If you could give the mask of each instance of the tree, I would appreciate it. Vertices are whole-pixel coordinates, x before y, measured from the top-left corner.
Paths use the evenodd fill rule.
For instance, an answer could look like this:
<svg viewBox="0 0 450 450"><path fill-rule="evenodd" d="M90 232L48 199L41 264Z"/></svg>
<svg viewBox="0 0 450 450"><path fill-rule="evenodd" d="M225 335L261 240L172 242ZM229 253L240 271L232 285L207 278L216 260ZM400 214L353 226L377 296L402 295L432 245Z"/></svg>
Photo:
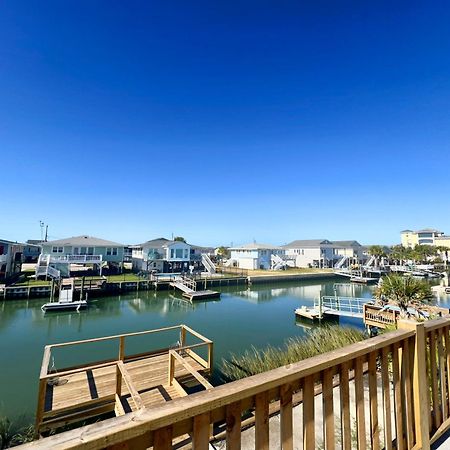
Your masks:
<svg viewBox="0 0 450 450"><path fill-rule="evenodd" d="M229 251L227 247L221 246L217 248L217 255L221 257L222 258L228 257L230 252Z"/></svg>
<svg viewBox="0 0 450 450"><path fill-rule="evenodd" d="M368 252L371 256L374 256L377 263L377 265L378 265L381 258L386 257L386 253L384 250L383 246L379 245L373 245L369 247Z"/></svg>
<svg viewBox="0 0 450 450"><path fill-rule="evenodd" d="M404 312L411 305L423 303L432 298L432 293L430 285L426 281L410 277L405 277L398 275L390 275L383 278L375 293L376 298L384 302L393 303L400 307Z"/></svg>
<svg viewBox="0 0 450 450"><path fill-rule="evenodd" d="M174 241L177 241L186 243L186 241L184 237L180 236L176 236L175 238L174 236Z"/></svg>

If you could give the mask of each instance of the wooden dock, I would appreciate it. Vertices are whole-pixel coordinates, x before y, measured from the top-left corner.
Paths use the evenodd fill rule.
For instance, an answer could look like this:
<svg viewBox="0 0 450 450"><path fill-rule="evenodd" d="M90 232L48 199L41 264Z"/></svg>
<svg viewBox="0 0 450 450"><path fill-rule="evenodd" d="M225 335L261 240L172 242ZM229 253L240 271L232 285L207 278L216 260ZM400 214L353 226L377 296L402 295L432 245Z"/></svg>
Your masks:
<svg viewBox="0 0 450 450"><path fill-rule="evenodd" d="M160 329L51 345L45 347L39 383L39 393L36 417L36 436L69 424L80 422L93 417L99 418L109 413L118 416L146 408L152 408L177 398L187 396L189 388L202 385L206 390L213 387L202 375L211 373L213 353L213 342L184 325ZM52 360L52 349L62 347L84 345L89 352L88 343L114 340L118 342L118 357L114 360L100 361L80 366L50 371L48 366ZM171 332L179 331L179 340L176 346L132 355L125 355L126 337L146 337L154 333ZM199 342L186 346L186 336ZM203 348L207 356L204 358L197 352Z"/></svg>
<svg viewBox="0 0 450 450"><path fill-rule="evenodd" d="M197 282L193 279L183 276L178 276L171 280L169 285L183 292L182 293L183 297L187 298L191 301L200 300L211 298L216 298L220 297L220 292L209 290L197 290Z"/></svg>

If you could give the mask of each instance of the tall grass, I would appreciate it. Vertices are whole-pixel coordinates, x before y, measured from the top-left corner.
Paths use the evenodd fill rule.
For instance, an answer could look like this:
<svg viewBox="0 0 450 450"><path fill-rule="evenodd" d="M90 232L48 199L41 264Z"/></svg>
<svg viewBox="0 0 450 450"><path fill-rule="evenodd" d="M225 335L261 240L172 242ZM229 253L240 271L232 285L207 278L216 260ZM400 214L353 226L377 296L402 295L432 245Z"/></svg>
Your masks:
<svg viewBox="0 0 450 450"><path fill-rule="evenodd" d="M29 422L25 416L22 416L12 419L2 415L0 418L0 449L5 449L28 442L33 441L34 427Z"/></svg>
<svg viewBox="0 0 450 450"><path fill-rule="evenodd" d="M365 336L364 332L353 328L334 325L332 326L316 327L307 337L295 337L287 339L284 345L280 347L276 347L269 345L263 349L258 349L254 347L246 351L241 355L231 354L230 359L222 359L221 370L224 381L231 381L243 378L312 357L363 340Z"/></svg>

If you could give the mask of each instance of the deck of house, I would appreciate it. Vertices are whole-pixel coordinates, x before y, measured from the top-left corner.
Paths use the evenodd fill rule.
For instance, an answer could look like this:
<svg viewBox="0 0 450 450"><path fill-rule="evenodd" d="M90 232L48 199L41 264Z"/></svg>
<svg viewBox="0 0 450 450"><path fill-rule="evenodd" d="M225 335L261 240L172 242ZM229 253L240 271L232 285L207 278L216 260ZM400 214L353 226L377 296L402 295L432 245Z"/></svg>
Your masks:
<svg viewBox="0 0 450 450"><path fill-rule="evenodd" d="M111 413L119 416L142 409L155 407L173 399L187 396L190 388L201 386L206 389L213 387L203 376L211 371L213 342L184 325L161 329L52 345L46 347L41 370L38 405L36 415L36 433L41 434L68 424ZM118 340L118 358L114 360L102 361L74 367L50 371L48 367L52 357L52 349L59 347L82 345L107 340ZM155 350L140 354L130 355L125 354L126 337L145 337L152 333L176 332L178 328L180 333L178 344L170 348ZM186 346L187 334L199 342ZM198 350L205 346L206 359L199 355Z"/></svg>

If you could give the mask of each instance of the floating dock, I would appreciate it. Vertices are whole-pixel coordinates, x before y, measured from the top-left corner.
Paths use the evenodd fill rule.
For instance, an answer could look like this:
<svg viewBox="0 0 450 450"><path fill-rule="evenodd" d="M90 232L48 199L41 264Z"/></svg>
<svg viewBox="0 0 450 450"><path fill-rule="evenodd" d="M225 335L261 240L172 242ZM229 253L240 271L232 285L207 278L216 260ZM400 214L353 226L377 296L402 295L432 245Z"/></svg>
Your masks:
<svg viewBox="0 0 450 450"><path fill-rule="evenodd" d="M100 418L109 413L117 416L145 408L152 408L174 399L188 395L189 389L208 389L213 387L203 375L211 373L213 361L213 342L185 325L181 325L159 329L45 346L39 382L39 392L36 416L36 437L71 423L79 423L90 418ZM102 341L116 342L118 346L118 355L116 359L99 361L83 365L55 370L52 350L58 348L58 355L63 347L74 346L83 346L89 356L89 344ZM133 337L133 343L136 337L146 338L156 333L167 333L170 337L179 332L177 343L167 348L148 351L144 353L127 355L126 350L127 338ZM187 345L187 339L196 343Z"/></svg>
<svg viewBox="0 0 450 450"><path fill-rule="evenodd" d="M220 292L208 290L197 290L197 282L193 279L183 276L178 276L173 279L169 285L183 292L182 293L183 297L187 298L191 301L206 299L211 298L216 298L220 297Z"/></svg>

